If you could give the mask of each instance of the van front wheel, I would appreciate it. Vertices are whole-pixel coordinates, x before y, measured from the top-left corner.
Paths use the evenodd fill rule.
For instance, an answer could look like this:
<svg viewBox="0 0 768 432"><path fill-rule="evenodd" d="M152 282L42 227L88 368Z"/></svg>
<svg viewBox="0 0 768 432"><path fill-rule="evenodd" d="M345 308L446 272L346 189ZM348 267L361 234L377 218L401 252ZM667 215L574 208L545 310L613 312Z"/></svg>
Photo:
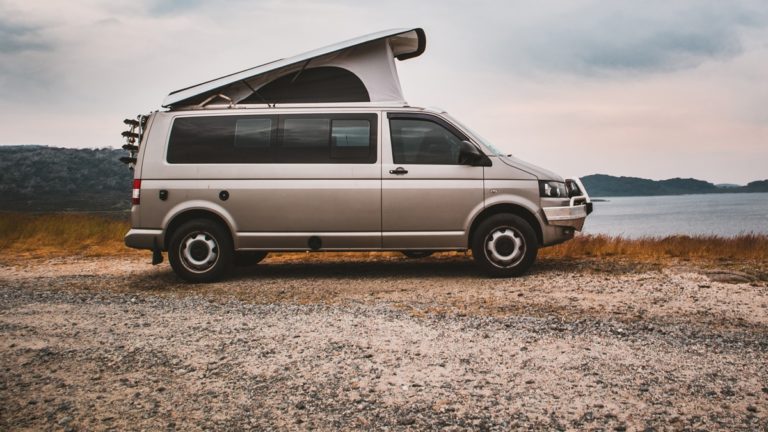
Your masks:
<svg viewBox="0 0 768 432"><path fill-rule="evenodd" d="M499 214L490 217L481 223L476 229L472 239L472 251L475 261L485 272L494 277L509 277L518 276L526 272L531 266L536 258L538 250L538 243L535 233L529 223L519 216L508 214Z"/></svg>
<svg viewBox="0 0 768 432"><path fill-rule="evenodd" d="M170 263L176 274L187 281L196 283L203 282L210 282L220 279L232 264L234 252L231 238L228 232L218 223L205 219L199 219L187 222L178 228L172 235L168 253Z"/></svg>

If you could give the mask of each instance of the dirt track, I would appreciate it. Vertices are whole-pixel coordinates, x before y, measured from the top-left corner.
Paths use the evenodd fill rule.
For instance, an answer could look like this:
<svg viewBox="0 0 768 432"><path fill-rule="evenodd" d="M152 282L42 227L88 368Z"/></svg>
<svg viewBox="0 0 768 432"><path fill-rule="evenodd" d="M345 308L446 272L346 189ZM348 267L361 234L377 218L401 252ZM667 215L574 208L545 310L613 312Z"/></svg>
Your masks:
<svg viewBox="0 0 768 432"><path fill-rule="evenodd" d="M2 264L0 277L0 429L320 429L525 429L681 430L768 430L768 288L764 274L714 274L692 265L665 267L606 261L540 262L532 274L519 279L499 280L479 278L469 260L448 256L410 262L394 256L312 258L307 262L272 258L253 268L240 270L227 281L205 286L183 284L163 265L152 269L145 258L86 258Z"/></svg>

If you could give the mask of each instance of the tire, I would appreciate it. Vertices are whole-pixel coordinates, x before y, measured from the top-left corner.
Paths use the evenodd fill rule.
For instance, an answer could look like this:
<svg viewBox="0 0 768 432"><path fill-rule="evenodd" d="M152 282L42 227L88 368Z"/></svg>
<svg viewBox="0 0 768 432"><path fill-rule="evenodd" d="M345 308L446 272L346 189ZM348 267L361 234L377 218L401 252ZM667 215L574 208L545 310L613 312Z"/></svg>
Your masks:
<svg viewBox="0 0 768 432"><path fill-rule="evenodd" d="M401 253L410 259L417 259L429 257L435 253L434 251L428 251L412 250L410 251L401 251Z"/></svg>
<svg viewBox="0 0 768 432"><path fill-rule="evenodd" d="M242 267L254 266L262 261L269 253L265 251L240 251L235 253L234 258L234 262L235 266Z"/></svg>
<svg viewBox="0 0 768 432"><path fill-rule="evenodd" d="M173 232L169 246L168 254L170 263L175 273L184 280L194 283L206 283L218 280L228 271L232 264L234 255L232 239L228 231L219 223L206 219L197 219L185 223Z"/></svg>
<svg viewBox="0 0 768 432"><path fill-rule="evenodd" d="M538 250L538 241L534 231L530 224L521 217L510 214L499 214L492 216L480 223L473 234L472 243L472 253L476 262L484 272L493 277L512 277L524 274L535 261Z"/></svg>

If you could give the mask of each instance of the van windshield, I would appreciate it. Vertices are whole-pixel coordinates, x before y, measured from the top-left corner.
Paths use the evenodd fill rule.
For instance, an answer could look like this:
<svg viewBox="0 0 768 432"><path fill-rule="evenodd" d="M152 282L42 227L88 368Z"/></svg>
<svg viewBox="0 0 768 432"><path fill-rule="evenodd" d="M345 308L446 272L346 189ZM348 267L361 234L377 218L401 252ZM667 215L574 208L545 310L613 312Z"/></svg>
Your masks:
<svg viewBox="0 0 768 432"><path fill-rule="evenodd" d="M502 157L508 155L497 148L487 140L470 128L445 112L444 115L453 123L459 126L469 133L485 147L492 152L496 156Z"/></svg>

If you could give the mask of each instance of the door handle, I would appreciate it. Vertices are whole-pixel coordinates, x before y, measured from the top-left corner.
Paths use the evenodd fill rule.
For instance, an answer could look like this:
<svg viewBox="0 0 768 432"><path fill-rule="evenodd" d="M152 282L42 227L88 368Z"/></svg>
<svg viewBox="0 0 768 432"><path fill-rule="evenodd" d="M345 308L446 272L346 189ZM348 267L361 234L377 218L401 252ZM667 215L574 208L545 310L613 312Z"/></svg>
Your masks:
<svg viewBox="0 0 768 432"><path fill-rule="evenodd" d="M399 175L403 175L408 173L408 171L402 167L397 167L397 168L393 170L389 170L389 173L392 174Z"/></svg>

